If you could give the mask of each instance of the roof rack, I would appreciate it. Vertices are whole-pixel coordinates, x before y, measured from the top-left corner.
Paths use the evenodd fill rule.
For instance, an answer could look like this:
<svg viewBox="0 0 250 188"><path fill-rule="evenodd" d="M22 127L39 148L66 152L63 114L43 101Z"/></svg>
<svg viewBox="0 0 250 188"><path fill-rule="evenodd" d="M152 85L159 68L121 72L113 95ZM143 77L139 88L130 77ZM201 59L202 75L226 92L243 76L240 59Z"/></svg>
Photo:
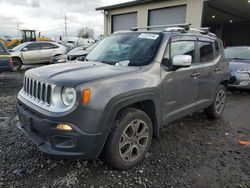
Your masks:
<svg viewBox="0 0 250 188"><path fill-rule="evenodd" d="M202 34L207 34L213 36L217 36L215 34L210 32L210 28L208 27L204 27L202 28L192 28L188 31L193 32L198 32Z"/></svg>
<svg viewBox="0 0 250 188"><path fill-rule="evenodd" d="M174 27L178 27L182 28L186 30L189 30L190 29L190 25L192 24L188 23L180 23L182 24L177 24L161 25L153 26L137 27L131 27L130 30L133 31L138 31L140 29L151 29L162 28L166 29L167 28Z"/></svg>
<svg viewBox="0 0 250 188"><path fill-rule="evenodd" d="M163 28L163 31L168 32L195 32L200 33L205 35L216 36L215 34L210 32L210 28L209 27L195 28L190 28L191 24L189 23L182 23L180 24L159 25L155 26L135 27L131 27L130 30L133 31L137 31L141 29L148 29Z"/></svg>

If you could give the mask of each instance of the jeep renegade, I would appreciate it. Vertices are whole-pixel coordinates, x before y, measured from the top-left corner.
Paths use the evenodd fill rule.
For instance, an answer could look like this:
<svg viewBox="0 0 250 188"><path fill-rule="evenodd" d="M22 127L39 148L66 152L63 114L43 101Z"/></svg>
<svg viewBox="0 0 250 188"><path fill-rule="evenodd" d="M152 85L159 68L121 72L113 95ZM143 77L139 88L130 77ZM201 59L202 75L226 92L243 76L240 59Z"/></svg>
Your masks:
<svg viewBox="0 0 250 188"><path fill-rule="evenodd" d="M161 126L197 111L203 110L211 118L218 118L224 110L226 97L226 88L229 80L228 63L225 58L222 42L213 34L204 29L191 29L184 24L177 27L169 26L160 31L153 30L143 31L139 30L144 28L133 28L133 31L117 32L101 41L86 58L86 62L77 62L46 66L29 70L25 74L23 87L18 95L17 109L20 121L17 125L42 151L53 155L72 156L87 158L100 158L109 164L119 169L127 169L132 167L143 159L151 144L153 136L158 137Z"/></svg>

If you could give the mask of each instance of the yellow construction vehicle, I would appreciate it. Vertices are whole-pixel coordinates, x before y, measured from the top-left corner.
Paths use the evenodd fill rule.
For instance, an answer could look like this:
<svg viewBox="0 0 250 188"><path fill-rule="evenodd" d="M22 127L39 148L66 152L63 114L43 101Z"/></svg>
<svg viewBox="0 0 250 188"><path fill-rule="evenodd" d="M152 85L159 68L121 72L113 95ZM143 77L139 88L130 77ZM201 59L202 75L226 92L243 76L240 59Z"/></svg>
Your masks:
<svg viewBox="0 0 250 188"><path fill-rule="evenodd" d="M10 49L22 43L32 41L51 41L51 39L49 38L41 37L39 32L39 37L36 37L36 31L34 30L21 30L21 39L13 39L9 41L3 40L5 39L0 38L0 42L1 42L6 45L6 47Z"/></svg>

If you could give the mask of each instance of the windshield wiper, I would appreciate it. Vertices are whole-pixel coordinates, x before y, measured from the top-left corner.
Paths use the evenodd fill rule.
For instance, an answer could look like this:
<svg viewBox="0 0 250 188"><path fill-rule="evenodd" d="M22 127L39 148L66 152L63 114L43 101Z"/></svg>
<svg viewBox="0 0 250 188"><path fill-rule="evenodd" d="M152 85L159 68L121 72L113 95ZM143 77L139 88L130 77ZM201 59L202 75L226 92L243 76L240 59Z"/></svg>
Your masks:
<svg viewBox="0 0 250 188"><path fill-rule="evenodd" d="M250 60L250 59L240 58L232 58L230 59L239 60Z"/></svg>
<svg viewBox="0 0 250 188"><path fill-rule="evenodd" d="M102 63L112 65L114 65L118 62L106 61L101 61Z"/></svg>

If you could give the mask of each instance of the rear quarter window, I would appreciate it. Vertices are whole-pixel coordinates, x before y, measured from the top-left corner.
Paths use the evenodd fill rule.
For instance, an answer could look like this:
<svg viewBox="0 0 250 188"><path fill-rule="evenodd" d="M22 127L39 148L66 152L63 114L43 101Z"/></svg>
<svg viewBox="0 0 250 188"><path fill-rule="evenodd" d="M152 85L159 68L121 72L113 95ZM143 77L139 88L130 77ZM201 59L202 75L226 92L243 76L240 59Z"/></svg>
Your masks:
<svg viewBox="0 0 250 188"><path fill-rule="evenodd" d="M215 43L215 57L218 57L220 54L220 50L218 41L215 41L214 45Z"/></svg>

